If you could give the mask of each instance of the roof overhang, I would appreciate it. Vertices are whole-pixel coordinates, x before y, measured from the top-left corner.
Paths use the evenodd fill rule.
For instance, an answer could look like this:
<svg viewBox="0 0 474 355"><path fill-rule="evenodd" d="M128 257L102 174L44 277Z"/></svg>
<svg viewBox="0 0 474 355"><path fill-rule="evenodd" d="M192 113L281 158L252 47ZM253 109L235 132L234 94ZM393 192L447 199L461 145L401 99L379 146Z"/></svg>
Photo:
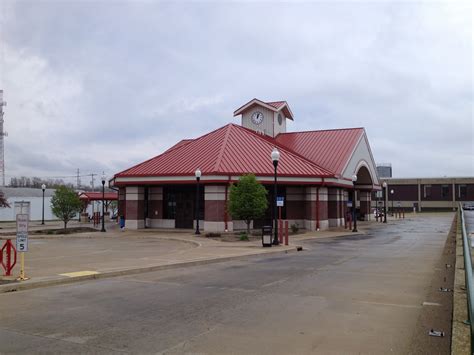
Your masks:
<svg viewBox="0 0 474 355"><path fill-rule="evenodd" d="M192 184L196 183L196 178L193 176L139 176L135 177L114 177L113 186L155 185L166 184ZM322 177L308 177L286 176L278 176L278 183L289 185L318 185L337 186L350 188L353 186L352 182L345 179ZM236 182L240 179L241 175L202 175L199 181L204 184L215 183L229 183ZM267 176L256 176L256 179L261 182L267 184L274 184L274 175L269 175Z"/></svg>
<svg viewBox="0 0 474 355"><path fill-rule="evenodd" d="M282 111L286 118L293 120L294 120L293 114L286 101L281 107L278 108L278 109L273 106L266 103L258 99L255 98L253 99L236 110L233 115L234 117L241 114L254 105L259 105L268 109L274 112L278 112Z"/></svg>

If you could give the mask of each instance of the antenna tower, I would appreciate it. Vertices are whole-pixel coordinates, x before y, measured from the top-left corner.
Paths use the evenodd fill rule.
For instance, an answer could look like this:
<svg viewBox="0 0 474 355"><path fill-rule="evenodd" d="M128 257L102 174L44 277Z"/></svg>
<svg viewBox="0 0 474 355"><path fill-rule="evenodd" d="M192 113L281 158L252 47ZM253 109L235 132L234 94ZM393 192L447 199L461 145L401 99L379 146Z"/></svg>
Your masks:
<svg viewBox="0 0 474 355"><path fill-rule="evenodd" d="M1 182L1 186L5 186L5 171L4 150L4 137L8 136L7 132L4 132L4 120L3 118L4 114L3 110L3 106L6 106L6 102L3 101L3 90L0 90L0 168Z"/></svg>

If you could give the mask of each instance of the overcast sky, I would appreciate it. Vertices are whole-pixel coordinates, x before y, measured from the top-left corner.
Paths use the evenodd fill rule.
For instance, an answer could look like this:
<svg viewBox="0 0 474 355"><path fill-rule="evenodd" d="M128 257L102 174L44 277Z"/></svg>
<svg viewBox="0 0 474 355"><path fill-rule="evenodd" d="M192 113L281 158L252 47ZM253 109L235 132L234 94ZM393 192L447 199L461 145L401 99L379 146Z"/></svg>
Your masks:
<svg viewBox="0 0 474 355"><path fill-rule="evenodd" d="M473 9L470 1L414 2L410 1L244 2L73 1L20 1L0 0L0 89L4 89L5 109L5 154L7 179L20 175L45 177L74 175L78 167L82 174L106 172L108 176L160 153L183 138L194 138L231 122L240 123L232 114L234 110L254 97L267 101L287 100L296 118L287 130L298 131L365 126L376 163L392 163L395 177L474 176L473 61Z"/></svg>

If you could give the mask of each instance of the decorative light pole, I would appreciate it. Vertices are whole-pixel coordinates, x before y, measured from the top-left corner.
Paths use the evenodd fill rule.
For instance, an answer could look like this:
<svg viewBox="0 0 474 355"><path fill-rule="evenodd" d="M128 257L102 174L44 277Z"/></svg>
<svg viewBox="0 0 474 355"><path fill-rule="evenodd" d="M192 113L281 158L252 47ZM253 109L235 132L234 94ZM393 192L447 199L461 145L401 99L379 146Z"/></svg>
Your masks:
<svg viewBox="0 0 474 355"><path fill-rule="evenodd" d="M44 225L45 224L44 221L44 201L46 185L44 184L43 183L41 187L42 189L42 223L40 224Z"/></svg>
<svg viewBox="0 0 474 355"><path fill-rule="evenodd" d="M383 191L384 209L384 218L383 223L387 223L387 217L386 200L387 195L386 193L387 187L387 183L384 181L382 185L383 187Z"/></svg>
<svg viewBox="0 0 474 355"><path fill-rule="evenodd" d="M106 232L105 227L105 187L106 177L104 173L103 173L101 178L102 186L102 227L101 232Z"/></svg>
<svg viewBox="0 0 474 355"><path fill-rule="evenodd" d="M393 217L394 213L393 202L393 198L394 190L392 189L390 190L391 198L391 214Z"/></svg>
<svg viewBox="0 0 474 355"><path fill-rule="evenodd" d="M196 182L197 180L196 197L196 213L195 211L196 219L196 229L195 234L198 235L200 234L199 227L199 212L200 188L200 184L201 172L199 168L195 171Z"/></svg>
<svg viewBox="0 0 474 355"><path fill-rule="evenodd" d="M274 239L272 244L275 245L279 245L278 234L277 208L277 168L280 156L280 154L276 147L274 148L271 154L271 158L274 166L274 199L273 204L274 226Z"/></svg>
<svg viewBox="0 0 474 355"><path fill-rule="evenodd" d="M353 216L354 226L352 232L358 232L357 228L357 224L356 207L356 191L355 187L357 179L357 175L355 173L352 177L353 187Z"/></svg>

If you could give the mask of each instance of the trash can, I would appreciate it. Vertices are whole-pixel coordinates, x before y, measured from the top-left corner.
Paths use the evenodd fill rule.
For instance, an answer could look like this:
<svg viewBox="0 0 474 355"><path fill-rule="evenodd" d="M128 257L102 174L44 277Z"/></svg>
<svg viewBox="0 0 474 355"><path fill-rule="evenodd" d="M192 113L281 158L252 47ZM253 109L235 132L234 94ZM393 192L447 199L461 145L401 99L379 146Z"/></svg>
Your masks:
<svg viewBox="0 0 474 355"><path fill-rule="evenodd" d="M120 216L120 222L119 224L121 229L124 229L125 225L125 220L124 216Z"/></svg>
<svg viewBox="0 0 474 355"><path fill-rule="evenodd" d="M263 226L262 229L262 246L265 247L271 247L272 245L272 226Z"/></svg>

